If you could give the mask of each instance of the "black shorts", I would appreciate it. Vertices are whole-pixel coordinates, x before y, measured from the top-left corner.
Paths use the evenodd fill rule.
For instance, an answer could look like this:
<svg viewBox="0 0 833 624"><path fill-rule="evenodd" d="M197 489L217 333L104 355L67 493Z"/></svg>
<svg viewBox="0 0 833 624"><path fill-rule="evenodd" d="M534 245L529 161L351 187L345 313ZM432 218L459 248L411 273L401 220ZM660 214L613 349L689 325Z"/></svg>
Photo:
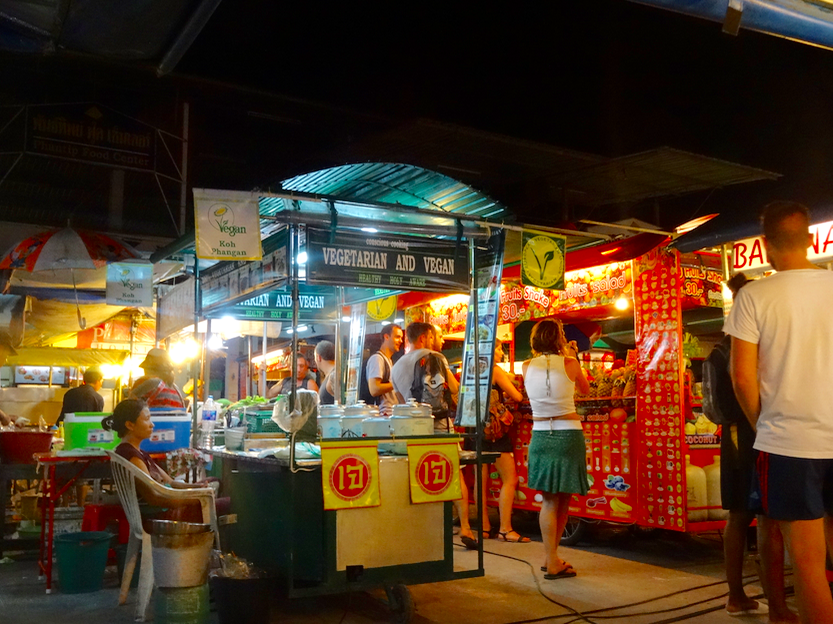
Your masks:
<svg viewBox="0 0 833 624"><path fill-rule="evenodd" d="M833 459L810 459L786 457L761 451L758 456L756 467L756 478L759 488L761 502L764 514L771 519L784 521L815 520L824 517L825 513L833 515Z"/></svg>
<svg viewBox="0 0 833 624"><path fill-rule="evenodd" d="M756 434L746 419L734 425L723 425L721 441L721 498L722 508L734 512L744 512L761 513L760 503L750 504L750 497L758 452L753 449ZM736 427L737 435L732 437L732 427Z"/></svg>
<svg viewBox="0 0 833 624"><path fill-rule="evenodd" d="M508 433L496 441L483 440L482 452L488 452L511 453L514 451L511 437ZM465 450L475 450L475 441L470 438L465 438L463 446ZM466 430L470 432L474 430Z"/></svg>

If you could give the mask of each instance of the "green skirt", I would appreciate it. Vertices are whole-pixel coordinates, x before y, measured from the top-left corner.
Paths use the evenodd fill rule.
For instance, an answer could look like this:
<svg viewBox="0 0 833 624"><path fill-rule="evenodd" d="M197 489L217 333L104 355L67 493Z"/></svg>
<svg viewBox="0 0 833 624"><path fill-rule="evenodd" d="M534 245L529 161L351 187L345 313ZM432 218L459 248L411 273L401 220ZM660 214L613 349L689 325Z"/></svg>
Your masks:
<svg viewBox="0 0 833 624"><path fill-rule="evenodd" d="M586 495L588 490L585 456L586 449L583 430L557 430L555 431L533 431L528 451L528 487L535 490L551 493L566 493Z"/></svg>

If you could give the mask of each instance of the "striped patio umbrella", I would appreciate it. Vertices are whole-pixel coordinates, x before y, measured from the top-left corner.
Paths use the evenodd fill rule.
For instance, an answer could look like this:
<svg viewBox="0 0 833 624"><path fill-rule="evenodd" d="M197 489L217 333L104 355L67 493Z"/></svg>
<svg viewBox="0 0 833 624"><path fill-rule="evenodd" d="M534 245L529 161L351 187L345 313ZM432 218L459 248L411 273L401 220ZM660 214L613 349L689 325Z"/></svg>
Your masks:
<svg viewBox="0 0 833 624"><path fill-rule="evenodd" d="M94 269L103 267L108 263L139 257L138 253L129 246L119 242L105 235L86 231L77 231L68 227L60 230L41 233L17 243L0 261L0 269L15 269L33 272L40 271L70 269Z"/></svg>

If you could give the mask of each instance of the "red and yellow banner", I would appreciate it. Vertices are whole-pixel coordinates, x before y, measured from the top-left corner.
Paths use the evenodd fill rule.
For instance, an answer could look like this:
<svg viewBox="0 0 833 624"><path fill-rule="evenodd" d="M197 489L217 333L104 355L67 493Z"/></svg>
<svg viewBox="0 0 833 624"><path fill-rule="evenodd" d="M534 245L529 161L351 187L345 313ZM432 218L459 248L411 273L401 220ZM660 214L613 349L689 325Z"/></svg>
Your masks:
<svg viewBox="0 0 833 624"><path fill-rule="evenodd" d="M411 502L415 504L459 500L462 496L459 474L459 456L458 449L459 439L450 439L438 440L430 438L408 440L408 450Z"/></svg>
<svg viewBox="0 0 833 624"><path fill-rule="evenodd" d="M324 509L331 510L380 506L381 502L380 497L379 462L376 441L350 440L321 442L322 478Z"/></svg>

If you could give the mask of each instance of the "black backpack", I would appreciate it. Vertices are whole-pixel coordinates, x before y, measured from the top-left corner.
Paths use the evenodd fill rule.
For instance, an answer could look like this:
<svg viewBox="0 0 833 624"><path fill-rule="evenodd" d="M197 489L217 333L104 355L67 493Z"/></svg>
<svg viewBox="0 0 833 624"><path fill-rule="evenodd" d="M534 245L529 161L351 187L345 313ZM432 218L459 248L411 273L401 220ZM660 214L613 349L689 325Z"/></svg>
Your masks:
<svg viewBox="0 0 833 624"><path fill-rule="evenodd" d="M369 357L362 361L359 389L359 399L364 401L367 405L381 405L383 396L375 397L370 393L366 368L367 364ZM385 367L382 379L382 383L390 383L390 378L391 370L386 358L382 358Z"/></svg>
<svg viewBox="0 0 833 624"><path fill-rule="evenodd" d="M718 425L735 424L745 417L735 395L729 371L729 367L731 348L731 338L727 336L715 346L703 364L703 399L702 403L704 415L712 422Z"/></svg>
<svg viewBox="0 0 833 624"><path fill-rule="evenodd" d="M411 390L411 396L419 402L431 405L433 414L436 420L448 418L453 401L447 379L447 370L442 356L435 352L429 352L418 359L414 366L414 375Z"/></svg>

